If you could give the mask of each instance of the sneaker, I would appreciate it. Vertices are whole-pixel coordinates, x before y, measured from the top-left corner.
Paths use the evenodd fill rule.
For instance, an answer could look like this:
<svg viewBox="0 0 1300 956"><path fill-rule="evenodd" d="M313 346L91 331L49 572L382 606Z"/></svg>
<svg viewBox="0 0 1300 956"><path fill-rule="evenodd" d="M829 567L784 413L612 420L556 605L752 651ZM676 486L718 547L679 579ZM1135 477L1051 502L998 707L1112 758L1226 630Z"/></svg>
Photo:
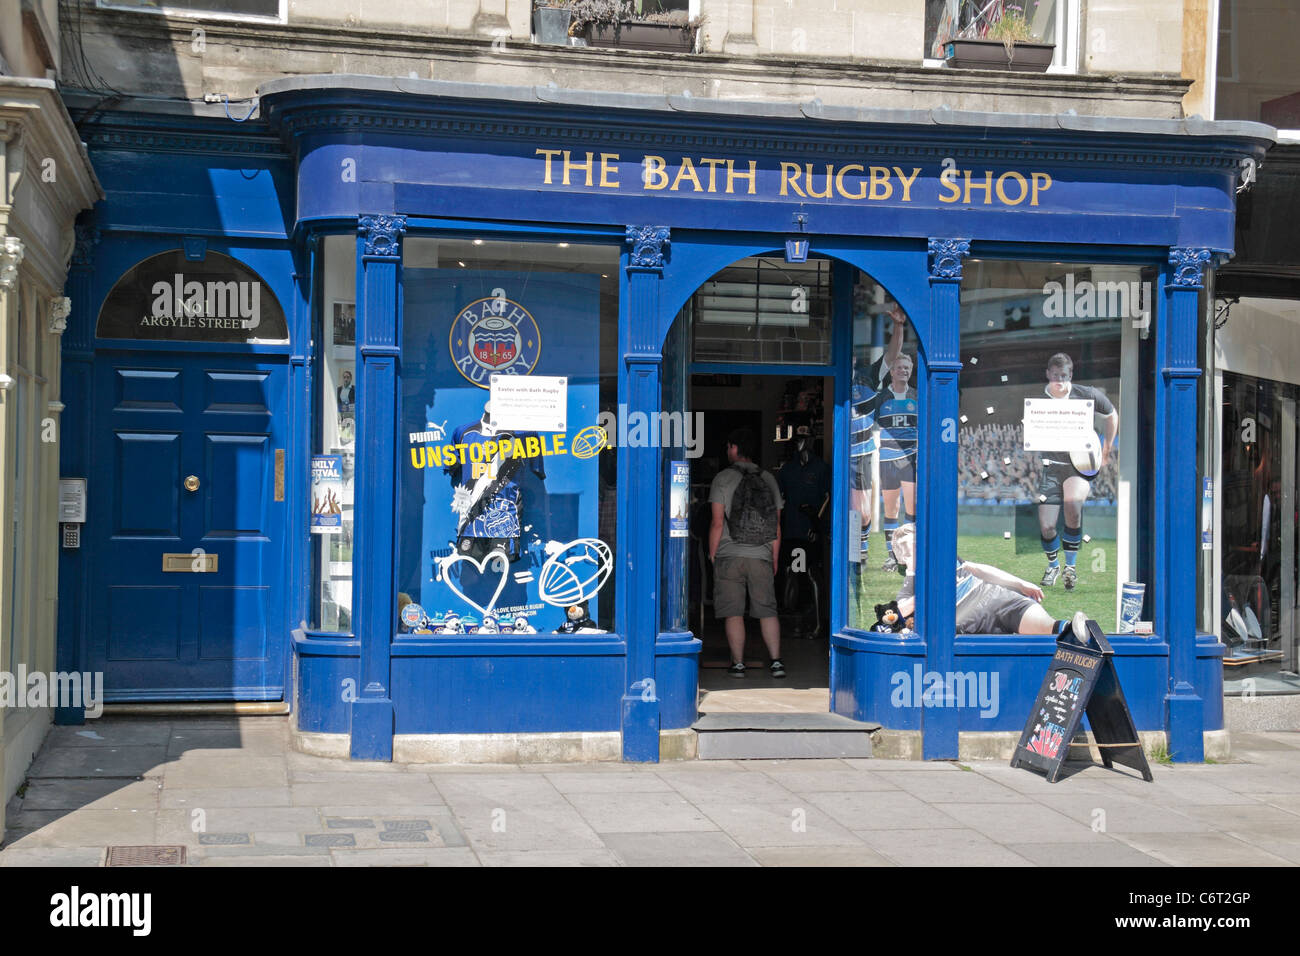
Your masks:
<svg viewBox="0 0 1300 956"><path fill-rule="evenodd" d="M1091 637L1087 629L1088 618L1085 612L1081 611L1077 611L1073 616L1071 620L1071 629L1077 640L1082 643L1087 644L1091 642Z"/></svg>
<svg viewBox="0 0 1300 956"><path fill-rule="evenodd" d="M895 571L900 567L893 553L889 553L885 562L881 567L881 571L888 572Z"/></svg>
<svg viewBox="0 0 1300 956"><path fill-rule="evenodd" d="M745 665L741 662L734 662L729 668L727 672L730 677L737 678L743 678L745 675Z"/></svg>
<svg viewBox="0 0 1300 956"><path fill-rule="evenodd" d="M1049 565L1043 575L1040 584L1041 587L1049 587L1055 585L1061 574L1061 568L1057 565Z"/></svg>
<svg viewBox="0 0 1300 956"><path fill-rule="evenodd" d="M1067 565L1064 569L1064 587L1066 591L1071 591L1076 587L1078 578L1076 568Z"/></svg>
<svg viewBox="0 0 1300 956"><path fill-rule="evenodd" d="M776 659L771 662L770 669L770 675L774 678L784 678L786 674L783 663L780 659Z"/></svg>

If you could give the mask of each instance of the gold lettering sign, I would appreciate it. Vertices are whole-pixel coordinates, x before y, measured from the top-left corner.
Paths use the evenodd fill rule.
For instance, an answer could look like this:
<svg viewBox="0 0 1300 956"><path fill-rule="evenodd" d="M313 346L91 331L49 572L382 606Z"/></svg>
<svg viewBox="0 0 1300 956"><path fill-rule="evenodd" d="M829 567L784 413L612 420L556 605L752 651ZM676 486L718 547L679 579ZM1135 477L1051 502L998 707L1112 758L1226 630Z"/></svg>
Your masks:
<svg viewBox="0 0 1300 956"><path fill-rule="evenodd" d="M777 160L772 181L776 197L876 203L887 202L907 203L920 202L1000 207L1039 206L1043 195L1054 186L1051 174L1039 171L958 169L952 166L928 169L921 166L871 165L856 162L836 163ZM758 160L649 154L628 158L640 167L639 182L628 179L626 165L620 178L621 153L537 148L534 154L541 159L541 184L546 186L663 194L760 196Z"/></svg>

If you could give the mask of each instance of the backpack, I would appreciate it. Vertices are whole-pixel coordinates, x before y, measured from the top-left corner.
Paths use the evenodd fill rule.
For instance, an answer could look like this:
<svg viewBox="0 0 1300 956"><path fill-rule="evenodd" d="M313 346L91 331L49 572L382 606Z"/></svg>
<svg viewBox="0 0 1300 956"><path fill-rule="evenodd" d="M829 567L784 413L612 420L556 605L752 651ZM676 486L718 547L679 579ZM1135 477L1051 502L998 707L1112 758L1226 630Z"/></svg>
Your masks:
<svg viewBox="0 0 1300 956"><path fill-rule="evenodd" d="M730 536L735 543L745 545L765 545L777 538L776 503L761 469L751 470L736 468L741 474L740 481L733 494L730 510L727 516Z"/></svg>

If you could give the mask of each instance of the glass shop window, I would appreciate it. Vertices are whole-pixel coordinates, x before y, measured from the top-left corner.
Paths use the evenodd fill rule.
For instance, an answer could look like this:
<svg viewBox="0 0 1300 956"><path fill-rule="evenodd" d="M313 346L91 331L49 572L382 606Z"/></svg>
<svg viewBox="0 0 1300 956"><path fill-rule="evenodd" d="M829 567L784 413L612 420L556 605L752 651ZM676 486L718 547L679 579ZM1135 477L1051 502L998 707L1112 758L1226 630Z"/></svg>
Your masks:
<svg viewBox="0 0 1300 956"><path fill-rule="evenodd" d="M99 8L118 9L198 16L210 16L243 20L285 20L285 12L282 6L282 0L166 0L165 4L154 0L96 0Z"/></svg>
<svg viewBox="0 0 1300 956"><path fill-rule="evenodd" d="M853 345L849 427L849 520L847 534L840 538L849 567L848 625L853 629L900 632L914 629L916 498L920 471L919 424L921 406L917 388L917 338L909 318L882 284L859 271L853 291Z"/></svg>
<svg viewBox="0 0 1300 956"><path fill-rule="evenodd" d="M351 632L355 479L356 404L355 241L354 235L324 237L321 300L323 307L315 337L318 422L317 440L312 461L311 518L318 599L318 626L325 631Z"/></svg>
<svg viewBox="0 0 1300 956"><path fill-rule="evenodd" d="M404 244L399 481L398 630L447 638L463 635L591 634L613 631L617 441L654 440L644 425L622 414L617 398L618 246L409 237Z"/></svg>
<svg viewBox="0 0 1300 956"><path fill-rule="evenodd" d="M1057 622L1082 610L1109 632L1133 631L1136 619L1149 620L1147 583L1136 582L1138 521L1137 474L1146 450L1140 448L1139 354L1153 327L1152 273L1136 267L1072 263L972 260L965 266L961 292L961 387L958 460L957 629L960 634L1052 634Z"/></svg>
<svg viewBox="0 0 1300 956"><path fill-rule="evenodd" d="M1294 693L1300 689L1297 631L1297 571L1300 549L1296 518L1297 460L1297 407L1300 391L1294 384L1223 371L1222 422L1222 497L1218 630L1226 647L1224 658L1225 691L1230 694Z"/></svg>
<svg viewBox="0 0 1300 956"><path fill-rule="evenodd" d="M830 360L831 260L813 258L804 263L786 263L783 258L752 257L739 261L717 273L697 291L692 301L694 313L692 356L696 363L828 364Z"/></svg>

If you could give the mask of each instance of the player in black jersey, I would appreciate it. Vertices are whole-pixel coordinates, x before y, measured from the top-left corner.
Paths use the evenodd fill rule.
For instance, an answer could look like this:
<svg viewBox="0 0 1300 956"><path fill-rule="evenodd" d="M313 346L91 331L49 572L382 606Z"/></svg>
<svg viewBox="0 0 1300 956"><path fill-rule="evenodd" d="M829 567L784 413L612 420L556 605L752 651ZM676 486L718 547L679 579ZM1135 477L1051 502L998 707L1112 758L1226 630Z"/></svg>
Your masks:
<svg viewBox="0 0 1300 956"><path fill-rule="evenodd" d="M1037 497L1042 547L1049 562L1040 583L1044 587L1053 586L1062 575L1058 552L1065 550L1064 587L1072 591L1077 583L1076 563L1082 537L1082 510L1090 492L1090 482L1095 475L1084 475L1075 468L1069 451L1040 452L1043 468ZM1099 470L1108 463L1113 443L1119 428L1118 412L1102 390L1072 382L1073 362L1067 354L1059 353L1050 358L1048 364L1046 394L1053 399L1093 400L1095 414L1106 416L1105 435L1101 448ZM1063 504L1064 508L1064 526L1058 536L1057 526Z"/></svg>

